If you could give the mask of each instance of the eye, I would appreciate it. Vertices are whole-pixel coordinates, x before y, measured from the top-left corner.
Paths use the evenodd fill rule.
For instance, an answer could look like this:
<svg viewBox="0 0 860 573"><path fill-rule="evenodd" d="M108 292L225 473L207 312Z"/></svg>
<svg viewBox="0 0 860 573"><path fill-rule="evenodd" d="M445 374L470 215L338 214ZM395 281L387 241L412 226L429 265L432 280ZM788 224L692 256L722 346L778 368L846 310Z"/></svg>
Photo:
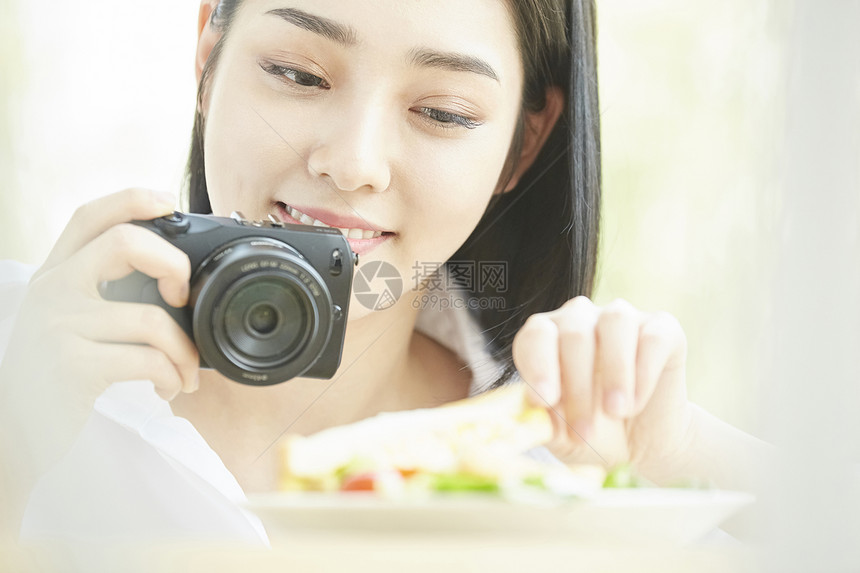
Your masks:
<svg viewBox="0 0 860 573"><path fill-rule="evenodd" d="M469 129L473 129L480 126L481 122L471 119L459 114L427 107L420 107L417 111L444 128L452 128L456 126L460 126Z"/></svg>
<svg viewBox="0 0 860 573"><path fill-rule="evenodd" d="M326 89L330 88L329 84L323 79L311 73L301 70L271 63L261 63L261 67L269 74L286 79L299 86Z"/></svg>

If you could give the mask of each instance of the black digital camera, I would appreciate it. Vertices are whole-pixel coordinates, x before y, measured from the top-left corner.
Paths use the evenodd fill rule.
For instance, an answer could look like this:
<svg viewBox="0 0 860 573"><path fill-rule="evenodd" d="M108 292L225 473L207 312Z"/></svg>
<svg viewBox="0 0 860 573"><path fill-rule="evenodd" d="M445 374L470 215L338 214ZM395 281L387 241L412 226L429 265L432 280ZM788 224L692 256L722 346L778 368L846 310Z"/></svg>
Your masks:
<svg viewBox="0 0 860 573"><path fill-rule="evenodd" d="M197 344L201 367L212 368L240 383L261 386L277 384L297 376L332 378L340 364L354 268L359 261L341 232L333 228L286 224L272 217L267 221L248 221L239 212L228 218L175 212L167 217L133 223L156 233L186 253L190 259L192 271L188 304L182 308L171 307L160 297L155 280L139 272L102 286L102 296L108 300L151 303L163 307Z"/></svg>

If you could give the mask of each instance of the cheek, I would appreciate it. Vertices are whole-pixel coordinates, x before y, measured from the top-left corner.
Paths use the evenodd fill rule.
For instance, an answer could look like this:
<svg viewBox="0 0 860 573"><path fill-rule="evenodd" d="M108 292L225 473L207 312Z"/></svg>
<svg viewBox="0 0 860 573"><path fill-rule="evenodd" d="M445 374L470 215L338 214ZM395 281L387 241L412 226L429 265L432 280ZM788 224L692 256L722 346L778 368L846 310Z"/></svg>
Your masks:
<svg viewBox="0 0 860 573"><path fill-rule="evenodd" d="M408 231L411 239L421 243L416 249L434 256L440 261L447 260L465 241L479 222L496 188L506 158L510 136L508 131L500 131L456 145L446 145L431 146L423 154L416 153L412 156L422 158L414 163L411 187L414 191L404 197L406 211L417 214L410 222Z"/></svg>
<svg viewBox="0 0 860 573"><path fill-rule="evenodd" d="M204 143L206 178L213 214L225 216L235 209L251 214L267 208L268 202L275 191L285 180L284 174L300 169L304 164L290 145L295 146L296 142L286 143L284 135L295 140L295 134L285 126L279 114L272 111L265 98L239 81L219 83L213 90L208 108Z"/></svg>

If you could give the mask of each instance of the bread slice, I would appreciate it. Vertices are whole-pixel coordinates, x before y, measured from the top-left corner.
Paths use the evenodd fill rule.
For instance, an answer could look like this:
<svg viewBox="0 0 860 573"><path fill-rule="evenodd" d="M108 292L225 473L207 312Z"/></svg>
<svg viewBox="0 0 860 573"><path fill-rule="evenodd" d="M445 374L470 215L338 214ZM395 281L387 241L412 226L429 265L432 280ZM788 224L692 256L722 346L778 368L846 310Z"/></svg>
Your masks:
<svg viewBox="0 0 860 573"><path fill-rule="evenodd" d="M480 395L434 408L384 413L352 424L330 428L307 437L294 435L286 436L281 444L281 489L337 489L339 483L346 475L360 470L376 472L395 471L412 474L459 475L467 474L497 478L512 474L525 475L534 464L520 453L551 440L553 428L547 411L528 402L524 384L512 384Z"/></svg>

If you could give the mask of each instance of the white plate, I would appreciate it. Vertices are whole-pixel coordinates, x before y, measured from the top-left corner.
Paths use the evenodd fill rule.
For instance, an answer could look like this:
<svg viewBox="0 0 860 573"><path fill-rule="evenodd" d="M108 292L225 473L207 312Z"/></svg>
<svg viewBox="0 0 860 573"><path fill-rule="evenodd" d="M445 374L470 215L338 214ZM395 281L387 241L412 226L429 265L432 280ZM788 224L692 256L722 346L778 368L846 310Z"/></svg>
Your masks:
<svg viewBox="0 0 860 573"><path fill-rule="evenodd" d="M348 532L397 534L472 533L560 536L575 542L613 544L685 544L698 540L716 528L732 514L753 501L753 496L746 493L716 490L644 489L604 489L588 499L561 500L542 496L516 501L508 501L499 497L471 494L452 494L414 501L391 501L366 493L323 494L319 493L274 493L249 495L247 507L261 518L270 533Z"/></svg>

